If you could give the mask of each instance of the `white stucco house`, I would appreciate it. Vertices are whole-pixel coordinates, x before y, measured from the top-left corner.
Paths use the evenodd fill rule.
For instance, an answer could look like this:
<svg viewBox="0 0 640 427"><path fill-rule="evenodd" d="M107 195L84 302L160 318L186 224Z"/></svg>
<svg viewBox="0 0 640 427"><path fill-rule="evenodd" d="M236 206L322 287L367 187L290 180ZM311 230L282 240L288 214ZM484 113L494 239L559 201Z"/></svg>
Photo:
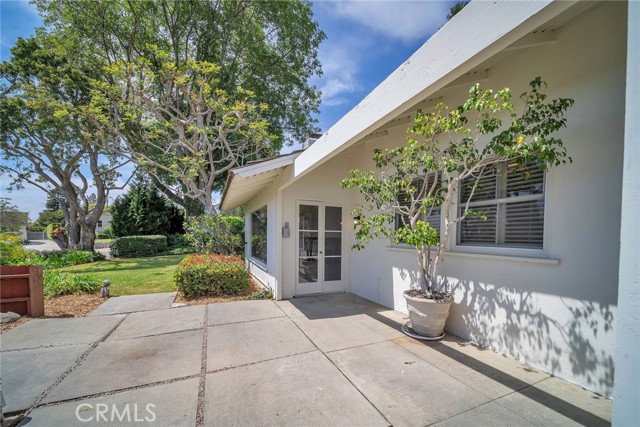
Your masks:
<svg viewBox="0 0 640 427"><path fill-rule="evenodd" d="M111 213L108 211L104 211L101 215L97 223L96 230L96 232L100 232L104 231L104 229L110 226L112 217Z"/></svg>
<svg viewBox="0 0 640 427"><path fill-rule="evenodd" d="M472 1L351 111L306 149L237 168L229 174L221 203L223 211L243 206L246 213L247 264L255 277L273 290L277 300L324 292L350 292L406 313L403 291L410 288L417 269L414 252L381 239L353 252L354 226L351 210L360 198L356 192L341 189L339 184L351 168L373 168L371 157L374 149L401 145L417 108L430 109L438 100L454 106L464 100L472 83L496 89L510 87L515 95L524 92L533 78L540 75L547 83L549 98L573 97L576 105L567 112L568 127L560 132L574 163L550 170L539 178L541 191L532 208L523 211L536 226L515 230L528 236L525 243L502 238L509 216L485 222L477 240L461 228L453 233L440 273L454 288L455 303L445 329L606 396L614 396L614 424L623 425L638 419L638 391L640 358L638 351L638 212L639 80L640 3L632 2L574 2L548 1ZM520 201L495 197L495 206Z"/></svg>

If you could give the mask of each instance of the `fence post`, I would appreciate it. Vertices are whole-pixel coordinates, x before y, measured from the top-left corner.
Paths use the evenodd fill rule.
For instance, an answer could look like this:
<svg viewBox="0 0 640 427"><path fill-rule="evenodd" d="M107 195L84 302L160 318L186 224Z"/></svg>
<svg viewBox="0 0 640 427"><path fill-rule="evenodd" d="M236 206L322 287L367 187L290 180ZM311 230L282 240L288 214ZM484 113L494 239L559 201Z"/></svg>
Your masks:
<svg viewBox="0 0 640 427"><path fill-rule="evenodd" d="M43 280L43 269L41 265L37 265L35 266L29 266L29 285L30 293L31 317L40 317L44 316L44 303Z"/></svg>

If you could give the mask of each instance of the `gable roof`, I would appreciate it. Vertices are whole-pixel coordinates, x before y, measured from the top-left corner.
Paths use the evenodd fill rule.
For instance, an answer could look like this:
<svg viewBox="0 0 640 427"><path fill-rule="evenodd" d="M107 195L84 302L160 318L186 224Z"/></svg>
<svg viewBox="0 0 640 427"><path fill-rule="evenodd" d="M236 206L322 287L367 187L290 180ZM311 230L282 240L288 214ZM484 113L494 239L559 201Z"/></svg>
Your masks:
<svg viewBox="0 0 640 427"><path fill-rule="evenodd" d="M245 166L233 169L229 172L220 203L220 210L226 211L242 205L248 201L257 194L270 183L286 167L292 164L295 160L304 150L298 150L291 153L281 155L266 159L259 160L247 163Z"/></svg>

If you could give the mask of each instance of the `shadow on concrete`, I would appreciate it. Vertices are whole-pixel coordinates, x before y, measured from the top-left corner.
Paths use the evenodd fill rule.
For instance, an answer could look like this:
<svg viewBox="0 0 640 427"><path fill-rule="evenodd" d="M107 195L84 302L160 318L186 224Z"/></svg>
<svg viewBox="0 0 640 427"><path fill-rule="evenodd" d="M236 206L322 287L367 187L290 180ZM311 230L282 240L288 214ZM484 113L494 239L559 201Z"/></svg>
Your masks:
<svg viewBox="0 0 640 427"><path fill-rule="evenodd" d="M497 296L493 291L478 292L476 288L473 293L467 292L461 304L473 306L478 303L478 310L461 314L468 329L472 339L488 329L502 327L501 345L513 350L518 350L517 340L524 339L536 345L539 350L546 352L547 361L553 365L559 364L560 349L547 337L551 327L561 328L557 322L527 304L527 295L520 295L521 300L514 302L511 296ZM610 422L507 373L440 342L427 343L416 340L420 344L425 345L491 379L536 402L583 425L594 426L610 426ZM391 310L352 294L344 294L340 304L331 303L331 298L305 297L288 300L309 319L345 317L357 314L364 314L394 329L401 330L403 323L381 314ZM589 321L590 314L600 310L595 304L585 303L581 309L570 308L576 317L563 336L572 351L570 359L575 372L588 372L603 363L587 339L582 336L578 327L581 322L597 327L593 319ZM503 325L495 326L491 323L500 309L508 312L506 329ZM605 357L604 364L608 377L613 378L613 360ZM463 340L448 334L445 340L459 342ZM612 313L600 313L604 318L612 320ZM326 311L321 311L322 303L326 304ZM352 302L351 311L348 305L349 298ZM601 380L610 385L609 380L605 378ZM515 291L511 289L509 295Z"/></svg>
<svg viewBox="0 0 640 427"><path fill-rule="evenodd" d="M585 426L602 427L611 425L610 421L599 417L583 409L538 388L534 385L528 383L455 349L450 346L439 343L427 343L419 342L423 345L426 345L446 356L501 384L534 401Z"/></svg>

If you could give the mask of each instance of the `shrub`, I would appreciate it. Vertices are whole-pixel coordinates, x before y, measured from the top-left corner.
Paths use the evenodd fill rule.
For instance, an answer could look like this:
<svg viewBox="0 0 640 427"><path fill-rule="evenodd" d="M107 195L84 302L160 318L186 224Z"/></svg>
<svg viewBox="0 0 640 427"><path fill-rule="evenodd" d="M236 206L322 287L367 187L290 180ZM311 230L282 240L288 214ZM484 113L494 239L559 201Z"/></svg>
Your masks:
<svg viewBox="0 0 640 427"><path fill-rule="evenodd" d="M208 253L232 255L241 255L244 251L244 236L241 234L234 234L234 232L239 226L236 220L225 218L237 218L239 217L219 216L207 216L193 217L189 218L185 224L186 236L192 246L202 253ZM240 228L244 228L243 224Z"/></svg>
<svg viewBox="0 0 640 427"><path fill-rule="evenodd" d="M62 273L56 270L45 270L43 278L43 282L44 294L48 297L69 294L92 293L97 291L102 286L95 276L87 274L78 274Z"/></svg>
<svg viewBox="0 0 640 427"><path fill-rule="evenodd" d="M273 299L273 294L271 290L269 289L262 289L264 290L256 291L254 292L244 298L244 300L269 300Z"/></svg>
<svg viewBox="0 0 640 427"><path fill-rule="evenodd" d="M97 238L100 239L111 239L113 236L113 234L111 226L106 226L102 231L97 233Z"/></svg>
<svg viewBox="0 0 640 427"><path fill-rule="evenodd" d="M110 248L112 256L117 257L122 257L126 258L152 256L165 252L167 249L167 237L159 235L151 235L147 236L130 236L117 238L111 241Z"/></svg>
<svg viewBox="0 0 640 427"><path fill-rule="evenodd" d="M6 260L7 265L42 265L47 268L57 268L74 265L89 263L97 261L104 260L105 256L101 253L89 251L77 251L66 250L62 251L24 251L24 254Z"/></svg>
<svg viewBox="0 0 640 427"><path fill-rule="evenodd" d="M198 252L195 247L188 246L186 247L177 247L168 249L165 253L167 255L179 255L196 253Z"/></svg>
<svg viewBox="0 0 640 427"><path fill-rule="evenodd" d="M11 233L2 233L0 236L0 264L6 264L12 259L25 257L28 255L28 251L25 250L22 245L22 241L21 237Z"/></svg>
<svg viewBox="0 0 640 427"><path fill-rule="evenodd" d="M167 236L167 244L170 249L175 248L185 248L190 246L190 242L189 241L184 234L172 234Z"/></svg>
<svg viewBox="0 0 640 427"><path fill-rule="evenodd" d="M207 295L230 294L236 294L243 290L249 288L249 273L241 258L233 256L206 254L192 254L183 259L174 273L174 283L182 296L186 298L192 298Z"/></svg>

